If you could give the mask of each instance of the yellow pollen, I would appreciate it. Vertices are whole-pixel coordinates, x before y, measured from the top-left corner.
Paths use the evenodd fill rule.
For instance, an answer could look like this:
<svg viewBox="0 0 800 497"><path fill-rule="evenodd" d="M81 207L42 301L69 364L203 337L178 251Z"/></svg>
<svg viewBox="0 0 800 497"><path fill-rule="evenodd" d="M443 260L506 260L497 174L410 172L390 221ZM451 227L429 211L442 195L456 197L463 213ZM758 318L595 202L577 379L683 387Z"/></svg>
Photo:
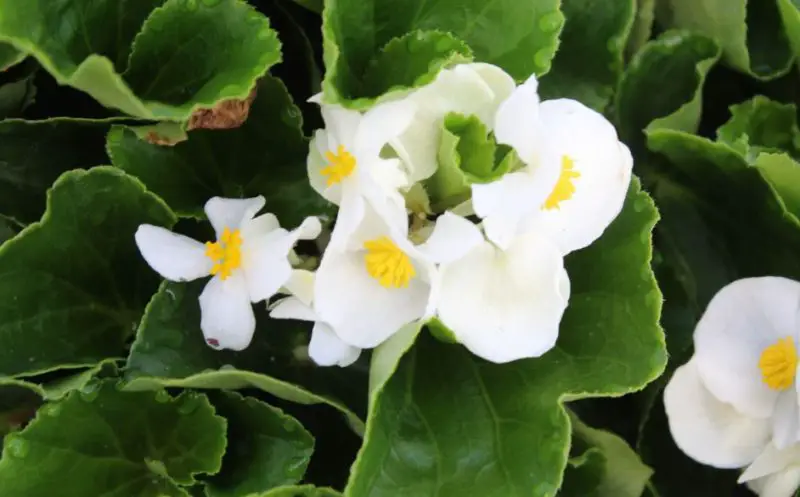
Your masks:
<svg viewBox="0 0 800 497"><path fill-rule="evenodd" d="M330 164L320 171L322 175L327 177L327 185L330 186L337 184L352 174L356 166L356 160L354 156L347 151L343 145L340 144L335 154L331 151L326 152L325 157Z"/></svg>
<svg viewBox="0 0 800 497"><path fill-rule="evenodd" d="M580 177L580 173L574 170L573 171L574 163L572 159L565 155L562 159L561 174L553 190L545 201L542 207L544 209L559 209L559 204L563 201L569 200L574 194L576 189L572 181Z"/></svg>
<svg viewBox="0 0 800 497"><path fill-rule="evenodd" d="M407 287L410 281L416 274L414 267L409 258L392 240L385 236L364 243L364 247L367 251L365 258L367 272L378 281L385 288L395 287L393 288Z"/></svg>
<svg viewBox="0 0 800 497"><path fill-rule="evenodd" d="M797 352L792 337L785 337L764 349L760 357L758 365L761 371L764 383L774 390L786 390L793 384L795 376L798 360Z"/></svg>
<svg viewBox="0 0 800 497"><path fill-rule="evenodd" d="M211 259L214 263L210 273L213 275L218 275L223 280L227 279L233 271L241 266L241 250L242 238L239 230L230 231L226 226L221 236L217 242L205 242L206 250L205 255Z"/></svg>

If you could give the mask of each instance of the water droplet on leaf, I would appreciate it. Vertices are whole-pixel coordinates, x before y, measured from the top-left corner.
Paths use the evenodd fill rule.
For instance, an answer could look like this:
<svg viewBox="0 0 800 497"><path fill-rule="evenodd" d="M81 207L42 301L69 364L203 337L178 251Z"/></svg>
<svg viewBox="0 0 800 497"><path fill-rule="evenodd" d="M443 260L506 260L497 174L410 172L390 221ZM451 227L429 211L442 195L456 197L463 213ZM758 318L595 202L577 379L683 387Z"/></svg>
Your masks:
<svg viewBox="0 0 800 497"><path fill-rule="evenodd" d="M556 30L561 27L564 19L563 15L559 12L550 12L552 13L545 14L541 17L538 24L540 29L545 32L551 32Z"/></svg>
<svg viewBox="0 0 800 497"><path fill-rule="evenodd" d="M184 415L188 415L195 411L198 407L199 403L195 398L191 398L185 400L182 405L179 406L178 409L179 414Z"/></svg>
<svg viewBox="0 0 800 497"><path fill-rule="evenodd" d="M161 390L157 392L155 396L155 400L160 403L166 403L170 401L171 399L170 395L165 390Z"/></svg>
<svg viewBox="0 0 800 497"><path fill-rule="evenodd" d="M99 394L100 387L99 383L95 382L90 382L79 389L79 394L82 399L87 402L91 402L95 400Z"/></svg>
<svg viewBox="0 0 800 497"><path fill-rule="evenodd" d="M534 56L534 61L538 68L542 71L549 69L551 63L552 55L551 50L547 49L540 49Z"/></svg>
<svg viewBox="0 0 800 497"><path fill-rule="evenodd" d="M13 457L20 458L24 458L28 454L29 450L29 446L27 441L17 436L7 436L5 440L5 452Z"/></svg>

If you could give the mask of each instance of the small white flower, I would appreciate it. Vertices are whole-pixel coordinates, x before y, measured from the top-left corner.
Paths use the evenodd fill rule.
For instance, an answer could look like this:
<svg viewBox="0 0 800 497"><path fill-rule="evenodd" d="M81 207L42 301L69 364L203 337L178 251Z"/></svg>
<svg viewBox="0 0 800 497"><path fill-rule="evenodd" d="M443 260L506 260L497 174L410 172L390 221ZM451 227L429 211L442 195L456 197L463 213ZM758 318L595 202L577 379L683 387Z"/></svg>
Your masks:
<svg viewBox="0 0 800 497"><path fill-rule="evenodd" d="M796 378L798 363L798 314L800 307L800 283L779 276L739 279L720 290L711 301L694 332L695 353L690 361L676 371L665 391L664 400L670 428L677 445L689 456L705 464L725 468L743 467L751 463L770 442L778 450L783 450L800 441L800 414Z"/></svg>
<svg viewBox="0 0 800 497"><path fill-rule="evenodd" d="M800 486L800 444L795 444L785 449L779 450L771 442L739 478L739 483L747 483L748 487L761 497L793 497Z"/></svg>
<svg viewBox="0 0 800 497"><path fill-rule="evenodd" d="M346 238L359 223L364 211L364 200L368 201L384 215L398 219L406 215L405 204L399 189L409 186L409 181L402 169L399 158L387 159L379 157L383 147L391 140L405 131L411 122L416 108L415 104L407 99L377 105L364 114L335 105L320 104L321 95L317 95L310 100L319 103L326 129L318 130L311 141L307 164L311 186L325 198L339 206L337 224L339 236ZM337 236L331 241L334 245L342 242Z"/></svg>
<svg viewBox="0 0 800 497"><path fill-rule="evenodd" d="M201 313L201 328L208 344L215 349L243 350L250 344L255 328L255 320L251 304L268 299L275 294L290 277L292 269L288 257L298 239L314 239L321 231L319 220L310 216L296 229L290 232L280 227L277 218L269 213L253 217L265 205L265 199L260 196L247 199L229 199L214 197L205 204L205 212L216 233L217 241L204 244L192 239L157 226L141 225L135 235L137 245L145 261L163 277L172 281L189 281L212 275L199 298Z"/></svg>
<svg viewBox="0 0 800 497"><path fill-rule="evenodd" d="M271 306L270 316L275 319L293 319L314 322L308 350L309 357L317 364L321 366L330 366L337 365L341 367L349 366L357 360L361 352L360 348L351 346L339 339L330 325L322 321L314 309L313 294L315 276L313 272L302 270L295 270L285 287L292 296L280 300Z"/></svg>
<svg viewBox="0 0 800 497"><path fill-rule="evenodd" d="M545 237L532 233L514 237L503 250L492 239L484 240L478 231L478 241L461 257L440 266L441 287L436 304L439 320L452 331L456 339L476 355L496 363L503 363L524 358L538 357L552 348L557 340L560 322L569 300L570 284L559 248Z"/></svg>
<svg viewBox="0 0 800 497"><path fill-rule="evenodd" d="M316 277L314 292L314 308L319 319L328 324L343 341L357 348L372 348L380 344L405 325L432 315L438 287L436 264L460 257L474 242L471 222L449 213L440 216L428 240L417 247L408 238L408 227L405 221L400 225L392 225L367 204L361 223L340 247L329 246L322 258Z"/></svg>
<svg viewBox="0 0 800 497"><path fill-rule="evenodd" d="M504 248L517 233L532 231L546 234L558 244L564 254L587 246L597 239L621 211L630 181L633 160L627 147L619 141L614 127L600 114L574 100L562 99L539 102L536 77L532 77L499 106L495 121L495 135L498 142L512 146L526 165L522 170L508 174L496 182L485 184L474 184L472 202L476 213L484 219L486 232Z"/></svg>
<svg viewBox="0 0 800 497"><path fill-rule="evenodd" d="M451 112L467 115L476 115L491 131L494 121L494 116L500 103L508 97L515 88L514 79L498 67L483 63L469 63L442 70L433 82L410 93L406 98L416 103L417 110L412 123L402 134L390 141L392 147L403 161L411 183L423 180L434 174L438 165L437 158L444 117Z"/></svg>

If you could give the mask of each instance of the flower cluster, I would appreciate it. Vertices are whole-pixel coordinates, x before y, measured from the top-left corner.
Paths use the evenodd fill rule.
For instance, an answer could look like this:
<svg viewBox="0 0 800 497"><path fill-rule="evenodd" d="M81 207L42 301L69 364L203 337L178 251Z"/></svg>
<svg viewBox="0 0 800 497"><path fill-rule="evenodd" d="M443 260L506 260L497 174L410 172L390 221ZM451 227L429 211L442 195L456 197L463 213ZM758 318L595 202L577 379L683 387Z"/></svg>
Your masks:
<svg viewBox="0 0 800 497"><path fill-rule="evenodd" d="M211 346L239 349L247 345L253 332L251 303L265 300L280 292L287 295L270 305L270 317L314 322L309 354L318 365L350 365L363 350L378 346L407 324L432 321L475 354L496 363L540 356L554 346L571 291L563 256L595 241L621 211L631 178L632 156L604 116L571 99L540 101L534 76L519 86L497 66L473 62L443 70L431 84L399 94L390 94L364 113L324 102L324 95L315 96L326 126L312 138L307 163L310 183L319 194L340 208L317 270L291 269L289 259L295 240L317 236L320 224L312 217L294 232L285 232L270 213L254 218L264 199L234 200L212 199L206 209L219 241L205 246L158 228L143 226L136 236L141 252L153 268L168 279L183 280L214 275L200 299L203 332ZM445 121L453 116L476 120L485 132L480 138L507 152L495 177L487 178L465 172L456 179L464 184L464 198L448 205L428 194L431 181L447 185L440 154Z"/></svg>
<svg viewBox="0 0 800 497"><path fill-rule="evenodd" d="M800 408L796 378L798 365L798 334L800 322L800 283L780 277L761 277L738 280L725 287L713 298L694 332L694 355L686 364L677 369L665 390L664 401L671 431L677 445L689 456L701 463L721 468L747 468L738 479L763 497L792 497L800 484Z"/></svg>

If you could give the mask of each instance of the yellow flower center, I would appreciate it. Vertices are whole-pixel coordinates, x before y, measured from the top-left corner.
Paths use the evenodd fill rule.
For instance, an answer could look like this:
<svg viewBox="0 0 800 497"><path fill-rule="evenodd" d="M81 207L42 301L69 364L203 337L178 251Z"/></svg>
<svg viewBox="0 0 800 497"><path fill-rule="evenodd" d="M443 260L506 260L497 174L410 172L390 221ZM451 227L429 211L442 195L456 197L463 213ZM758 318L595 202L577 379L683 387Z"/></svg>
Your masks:
<svg viewBox="0 0 800 497"><path fill-rule="evenodd" d="M574 170L574 163L572 159L567 156L563 156L560 176L553 190L545 201L542 209L559 209L559 204L564 201L569 200L574 194L576 189L572 181L580 177L580 173Z"/></svg>
<svg viewBox="0 0 800 497"><path fill-rule="evenodd" d="M797 350L791 337L786 337L779 340L762 351L758 365L762 373L763 380L772 390L784 390L789 388L794 381L798 360Z"/></svg>
<svg viewBox="0 0 800 497"><path fill-rule="evenodd" d="M409 257L388 237L385 236L365 242L364 247L367 251L365 258L367 272L373 277L378 280L383 287L388 288L392 287L397 288L408 286L409 282L416 274L414 267Z"/></svg>
<svg viewBox="0 0 800 497"><path fill-rule="evenodd" d="M354 156L347 151L343 145L339 145L336 154L331 151L326 152L325 157L328 161L329 165L320 171L322 175L327 177L327 185L330 186L337 184L352 174L356 166L356 160Z"/></svg>
<svg viewBox="0 0 800 497"><path fill-rule="evenodd" d="M211 259L214 263L211 272L212 275L218 275L223 280L227 279L233 271L241 266L241 250L242 238L239 230L230 231L226 226L222 235L217 242L205 242L206 250L205 255Z"/></svg>

